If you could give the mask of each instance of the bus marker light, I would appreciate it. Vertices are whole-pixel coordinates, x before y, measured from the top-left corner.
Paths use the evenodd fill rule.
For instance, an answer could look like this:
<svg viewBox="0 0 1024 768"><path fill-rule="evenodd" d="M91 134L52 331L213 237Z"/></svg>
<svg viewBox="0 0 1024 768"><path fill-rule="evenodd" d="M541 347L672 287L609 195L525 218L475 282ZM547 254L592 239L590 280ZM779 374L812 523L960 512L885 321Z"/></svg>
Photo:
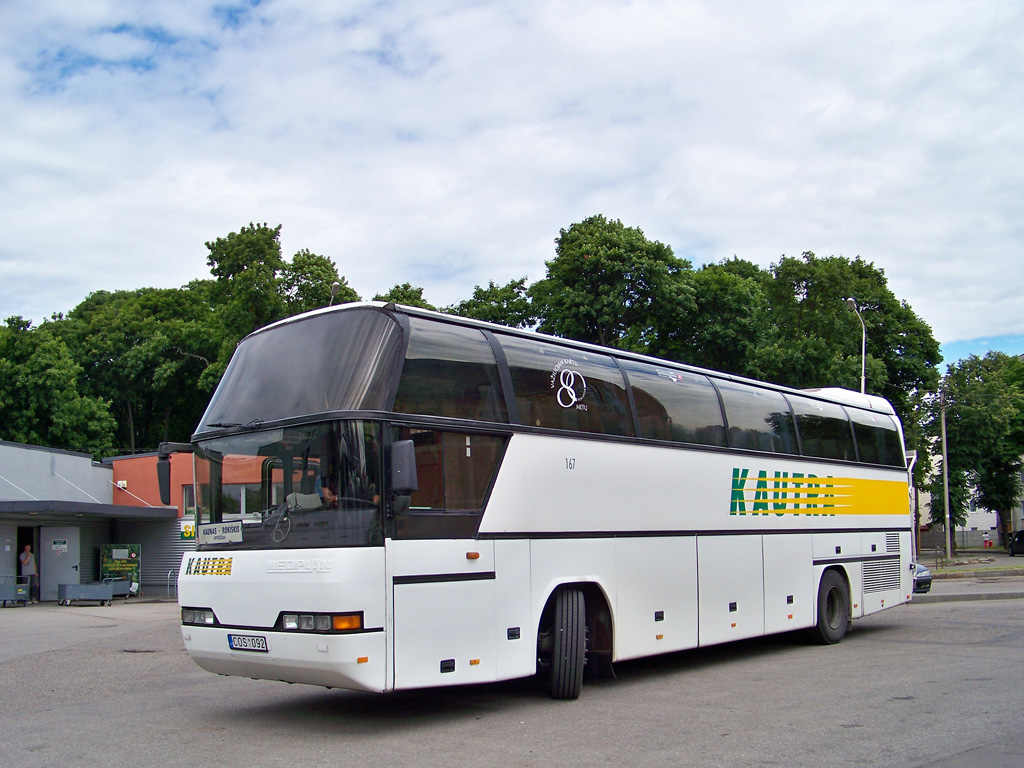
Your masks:
<svg viewBox="0 0 1024 768"><path fill-rule="evenodd" d="M789 614L788 617L789 620L792 620L794 616L793 614Z"/></svg>
<svg viewBox="0 0 1024 768"><path fill-rule="evenodd" d="M349 615L337 615L333 616L333 629L336 631L353 630L362 629L361 615L357 614L351 614Z"/></svg>
<svg viewBox="0 0 1024 768"><path fill-rule="evenodd" d="M735 622L731 624L732 629L737 627L737 624Z"/></svg>
<svg viewBox="0 0 1024 768"><path fill-rule="evenodd" d="M363 664L368 663L368 657L363 656L365 657L358 657L357 659L357 663L359 664Z"/></svg>
<svg viewBox="0 0 1024 768"><path fill-rule="evenodd" d="M656 640L660 640L664 639L664 635L662 634L657 634L656 636Z"/></svg>
<svg viewBox="0 0 1024 768"><path fill-rule="evenodd" d="M472 666L475 666L480 664L480 659L471 659L469 663L471 667Z"/></svg>
<svg viewBox="0 0 1024 768"><path fill-rule="evenodd" d="M480 552L466 552L466 560L478 560L480 557Z"/></svg>

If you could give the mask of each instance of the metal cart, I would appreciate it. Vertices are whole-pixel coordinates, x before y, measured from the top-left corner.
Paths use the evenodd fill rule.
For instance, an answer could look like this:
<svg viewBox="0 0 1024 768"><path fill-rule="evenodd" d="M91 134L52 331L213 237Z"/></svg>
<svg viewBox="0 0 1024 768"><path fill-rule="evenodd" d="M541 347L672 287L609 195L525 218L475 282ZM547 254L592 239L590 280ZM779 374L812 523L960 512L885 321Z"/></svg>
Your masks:
<svg viewBox="0 0 1024 768"><path fill-rule="evenodd" d="M19 577L7 575L8 576L0 576L0 597L3 607L7 607L9 602L15 607L19 601L25 606L29 600L29 576Z"/></svg>
<svg viewBox="0 0 1024 768"><path fill-rule="evenodd" d="M81 600L98 601L100 605L111 605L113 596L113 579L108 578L100 582L73 584L58 584L58 604L67 606L74 600Z"/></svg>

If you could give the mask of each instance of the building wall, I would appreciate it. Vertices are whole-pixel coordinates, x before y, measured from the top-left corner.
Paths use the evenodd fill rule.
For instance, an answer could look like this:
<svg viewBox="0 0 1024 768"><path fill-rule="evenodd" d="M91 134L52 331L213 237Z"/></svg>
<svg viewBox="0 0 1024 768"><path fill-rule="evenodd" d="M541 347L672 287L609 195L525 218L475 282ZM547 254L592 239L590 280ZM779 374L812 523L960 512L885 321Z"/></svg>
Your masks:
<svg viewBox="0 0 1024 768"><path fill-rule="evenodd" d="M131 506L164 506L160 499L156 470L157 454L141 454L134 456L123 456L105 460L113 469L113 503ZM193 485L193 467L191 454L175 454L170 457L171 465L171 492L170 505L178 508L178 518L184 515L183 497L183 487ZM124 487L118 487L122 483Z"/></svg>
<svg viewBox="0 0 1024 768"><path fill-rule="evenodd" d="M19 501L48 500L101 503L112 504L113 476L111 467L94 462L90 455L0 441L0 501Z"/></svg>

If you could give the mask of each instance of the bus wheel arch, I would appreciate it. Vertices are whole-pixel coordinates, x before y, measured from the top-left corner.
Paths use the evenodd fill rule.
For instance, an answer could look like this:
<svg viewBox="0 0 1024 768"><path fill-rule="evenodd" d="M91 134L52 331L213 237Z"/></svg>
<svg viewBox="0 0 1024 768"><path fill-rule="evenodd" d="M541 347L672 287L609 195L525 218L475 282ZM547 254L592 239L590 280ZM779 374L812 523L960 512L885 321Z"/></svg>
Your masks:
<svg viewBox="0 0 1024 768"><path fill-rule="evenodd" d="M816 609L816 623L810 630L811 639L820 644L830 645L840 642L847 632L851 621L851 602L849 582L844 571L837 567L827 568L822 574L818 586Z"/></svg>

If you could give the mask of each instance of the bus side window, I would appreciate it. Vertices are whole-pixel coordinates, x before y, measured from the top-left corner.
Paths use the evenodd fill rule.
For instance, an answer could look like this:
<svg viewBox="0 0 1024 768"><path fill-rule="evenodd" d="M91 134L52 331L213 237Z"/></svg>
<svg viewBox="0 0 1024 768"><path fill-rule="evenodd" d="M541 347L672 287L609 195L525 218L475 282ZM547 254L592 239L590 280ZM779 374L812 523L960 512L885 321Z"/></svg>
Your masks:
<svg viewBox="0 0 1024 768"><path fill-rule="evenodd" d="M861 462L899 467L903 466L903 452L898 430L890 416L851 408L849 409Z"/></svg>
<svg viewBox="0 0 1024 768"><path fill-rule="evenodd" d="M797 447L792 412L784 396L780 393L735 382L719 380L717 384L724 403L729 426L728 443L730 447L770 452L797 454Z"/></svg>
<svg viewBox="0 0 1024 768"><path fill-rule="evenodd" d="M794 410L803 456L854 461L856 457L850 422L845 410L838 405L792 395L789 399Z"/></svg>
<svg viewBox="0 0 1024 768"><path fill-rule="evenodd" d="M508 417L494 353L489 343L479 330L444 324L410 316L410 342L393 410L399 412L507 423Z"/></svg>
<svg viewBox="0 0 1024 768"><path fill-rule="evenodd" d="M499 335L498 338L507 358L521 423L529 426L622 436L634 436L634 430L625 383L621 370L610 356L518 337Z"/></svg>
<svg viewBox="0 0 1024 768"><path fill-rule="evenodd" d="M630 361L622 361L632 387L640 423L641 437L678 442L722 446L726 444L723 415L716 391L708 379L703 375Z"/></svg>
<svg viewBox="0 0 1024 768"><path fill-rule="evenodd" d="M411 439L415 445L418 490L412 494L409 509L395 516L395 538L463 538L475 536L482 516L483 506L503 449L505 438L496 436L415 428L402 428L399 439Z"/></svg>

